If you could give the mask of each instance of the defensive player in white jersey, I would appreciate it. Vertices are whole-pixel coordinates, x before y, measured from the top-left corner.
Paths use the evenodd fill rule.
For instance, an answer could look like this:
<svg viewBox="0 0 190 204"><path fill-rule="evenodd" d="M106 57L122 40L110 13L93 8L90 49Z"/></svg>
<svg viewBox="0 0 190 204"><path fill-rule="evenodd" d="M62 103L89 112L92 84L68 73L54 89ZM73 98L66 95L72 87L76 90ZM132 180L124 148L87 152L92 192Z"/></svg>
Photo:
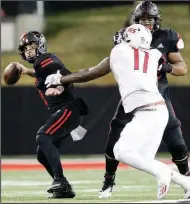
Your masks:
<svg viewBox="0 0 190 204"><path fill-rule="evenodd" d="M156 177L158 184L157 198L160 199L166 196L169 189L170 180L180 185L186 192L184 199L190 197L190 182L189 177L186 177L172 170L165 164L154 159L161 141L163 133L168 121L168 111L163 98L159 92L157 86L157 74L158 62L162 54L156 49L150 49L150 45L152 38L151 32L145 27L139 24L134 24L126 29L124 33L122 42L113 48L110 55L110 66L107 66L107 70L101 70L98 77L103 76L112 71L119 87L125 113L131 113L133 117L132 121L126 125L122 132L120 137L114 147L114 154L116 159L135 168L148 173ZM93 68L89 68L88 70L83 70L64 77L59 73L48 76L45 83L48 86L71 82L83 82L93 80L88 78L88 73L93 72ZM94 74L94 78L97 78L97 74Z"/></svg>

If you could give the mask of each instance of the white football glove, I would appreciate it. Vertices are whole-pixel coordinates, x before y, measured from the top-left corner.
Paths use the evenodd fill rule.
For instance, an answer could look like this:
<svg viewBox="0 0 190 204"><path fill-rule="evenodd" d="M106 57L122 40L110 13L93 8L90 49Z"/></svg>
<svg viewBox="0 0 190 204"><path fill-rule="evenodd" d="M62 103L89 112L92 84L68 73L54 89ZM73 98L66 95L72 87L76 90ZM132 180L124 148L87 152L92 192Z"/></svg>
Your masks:
<svg viewBox="0 0 190 204"><path fill-rule="evenodd" d="M46 79L45 84L47 88L51 86L52 85L60 85L61 84L60 80L62 76L60 73L60 70L58 70L56 74L52 74L46 77Z"/></svg>

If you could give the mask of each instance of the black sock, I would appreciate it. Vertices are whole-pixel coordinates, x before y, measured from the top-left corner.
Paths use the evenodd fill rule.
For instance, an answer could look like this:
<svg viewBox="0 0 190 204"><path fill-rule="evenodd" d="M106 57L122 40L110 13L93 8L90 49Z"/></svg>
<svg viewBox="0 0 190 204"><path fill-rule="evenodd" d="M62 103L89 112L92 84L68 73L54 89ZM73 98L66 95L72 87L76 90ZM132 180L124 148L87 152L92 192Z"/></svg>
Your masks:
<svg viewBox="0 0 190 204"><path fill-rule="evenodd" d="M45 155L52 170L53 170L54 176L55 179L59 178L63 178L63 172L61 164L60 156L58 151L57 149L52 143L50 139L47 135L44 135L40 134L39 136L38 134L36 141L39 146L41 150L44 154Z"/></svg>
<svg viewBox="0 0 190 204"><path fill-rule="evenodd" d="M177 165L179 172L183 175L184 175L189 172L188 159L189 158L187 153L185 157L181 157L179 158L173 157L172 161Z"/></svg>
<svg viewBox="0 0 190 204"><path fill-rule="evenodd" d="M47 171L50 175L53 179L54 177L54 175L53 170L52 170L50 165L46 157L42 151L40 149L38 145L37 149L36 154L37 152L37 160L45 167Z"/></svg>
<svg viewBox="0 0 190 204"><path fill-rule="evenodd" d="M119 162L117 160L111 159L106 156L105 155L106 161L106 172L110 175L116 174L114 173L116 172Z"/></svg>
<svg viewBox="0 0 190 204"><path fill-rule="evenodd" d="M188 161L184 163L179 164L181 163L178 163L176 164L180 173L184 175L188 172L189 172L189 170Z"/></svg>

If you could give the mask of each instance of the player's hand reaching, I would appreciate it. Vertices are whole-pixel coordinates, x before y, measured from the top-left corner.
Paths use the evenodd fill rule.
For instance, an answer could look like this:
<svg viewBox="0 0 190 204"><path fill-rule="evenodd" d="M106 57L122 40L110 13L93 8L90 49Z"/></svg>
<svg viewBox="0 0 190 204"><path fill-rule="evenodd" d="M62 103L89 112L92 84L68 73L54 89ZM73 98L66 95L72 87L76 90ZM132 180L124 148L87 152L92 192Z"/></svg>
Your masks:
<svg viewBox="0 0 190 204"><path fill-rule="evenodd" d="M18 69L19 69L22 74L27 74L28 72L28 68L25 67L25 66L18 62L13 62Z"/></svg>
<svg viewBox="0 0 190 204"><path fill-rule="evenodd" d="M26 75L33 77L34 77L35 71L32 69L26 68L25 66L18 62L13 62L14 65L19 69L21 74Z"/></svg>
<svg viewBox="0 0 190 204"><path fill-rule="evenodd" d="M172 65L170 64L161 64L158 68L158 74L161 73L171 73L172 71Z"/></svg>
<svg viewBox="0 0 190 204"><path fill-rule="evenodd" d="M166 73L171 73L172 71L172 65L165 62L167 61L162 57L161 57L158 64L159 64L158 67L157 72L158 70L158 75Z"/></svg>
<svg viewBox="0 0 190 204"><path fill-rule="evenodd" d="M51 86L52 85L57 85L61 84L60 81L60 80L62 76L60 73L60 70L58 70L56 74L52 74L48 76L47 77L45 83L45 84L47 88Z"/></svg>

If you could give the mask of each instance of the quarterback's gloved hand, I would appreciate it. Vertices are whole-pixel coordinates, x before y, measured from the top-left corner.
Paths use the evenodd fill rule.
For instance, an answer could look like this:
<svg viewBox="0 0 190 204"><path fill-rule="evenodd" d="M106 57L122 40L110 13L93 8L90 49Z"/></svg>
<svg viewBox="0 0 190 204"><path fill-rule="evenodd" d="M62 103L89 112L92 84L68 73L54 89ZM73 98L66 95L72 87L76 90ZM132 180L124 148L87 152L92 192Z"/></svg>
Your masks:
<svg viewBox="0 0 190 204"><path fill-rule="evenodd" d="M56 74L52 74L48 76L47 77L45 83L45 84L47 88L51 86L52 85L59 85L62 83L60 82L62 75L60 74L60 70L58 70Z"/></svg>
<svg viewBox="0 0 190 204"><path fill-rule="evenodd" d="M158 68L158 73L171 73L172 71L172 65L170 64L161 64Z"/></svg>

